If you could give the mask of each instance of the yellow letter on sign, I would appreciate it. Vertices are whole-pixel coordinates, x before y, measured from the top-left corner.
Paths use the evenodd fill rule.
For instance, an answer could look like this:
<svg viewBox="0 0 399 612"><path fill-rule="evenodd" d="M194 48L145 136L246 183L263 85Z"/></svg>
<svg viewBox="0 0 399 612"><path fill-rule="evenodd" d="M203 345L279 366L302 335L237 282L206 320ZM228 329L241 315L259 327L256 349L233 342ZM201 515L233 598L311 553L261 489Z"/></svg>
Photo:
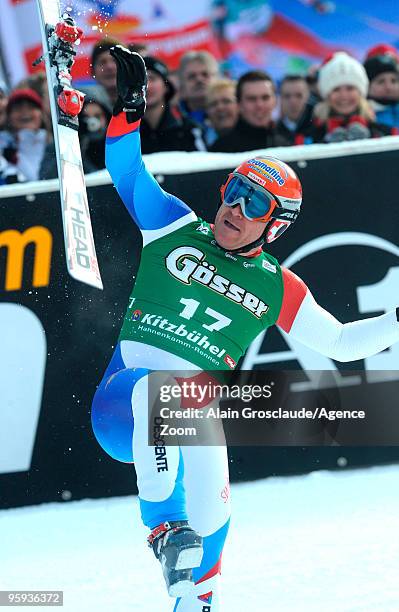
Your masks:
<svg viewBox="0 0 399 612"><path fill-rule="evenodd" d="M22 232L12 229L0 232L0 248L5 247L8 249L7 254L5 284L5 291L11 291L20 290L22 286L25 252L27 245L33 243L35 247L33 269L33 287L41 287L49 285L52 249L52 234L48 229L42 226L34 226Z"/></svg>

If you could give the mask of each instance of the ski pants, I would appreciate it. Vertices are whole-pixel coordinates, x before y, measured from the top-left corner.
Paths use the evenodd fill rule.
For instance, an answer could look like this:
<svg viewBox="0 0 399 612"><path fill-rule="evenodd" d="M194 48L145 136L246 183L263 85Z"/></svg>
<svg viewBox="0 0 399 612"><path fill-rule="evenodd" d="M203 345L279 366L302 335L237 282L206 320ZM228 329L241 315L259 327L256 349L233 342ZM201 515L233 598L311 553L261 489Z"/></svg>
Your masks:
<svg viewBox="0 0 399 612"><path fill-rule="evenodd" d="M161 462L158 447L148 445L147 377L150 371L165 370L200 370L196 366L163 350L142 343L123 341L117 345L114 354L94 397L92 408L92 422L94 434L102 447L111 457L124 462L135 462L141 514L144 524L152 529L164 521L184 520L203 537L204 554L201 565L193 570L195 585L192 593L176 600L173 612L220 612L220 587L221 555L229 525L230 507L227 450L225 446L163 446Z"/></svg>

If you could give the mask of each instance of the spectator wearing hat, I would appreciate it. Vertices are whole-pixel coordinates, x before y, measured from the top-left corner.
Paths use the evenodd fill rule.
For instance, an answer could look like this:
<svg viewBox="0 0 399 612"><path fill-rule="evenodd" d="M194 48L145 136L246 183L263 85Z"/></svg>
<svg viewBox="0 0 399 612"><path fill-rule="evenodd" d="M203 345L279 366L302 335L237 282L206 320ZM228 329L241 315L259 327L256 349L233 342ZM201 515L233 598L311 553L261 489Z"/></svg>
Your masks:
<svg viewBox="0 0 399 612"><path fill-rule="evenodd" d="M393 128L399 129L399 54L395 49L382 45L370 50L365 61L364 66L370 82L368 95L372 107L375 113L377 121Z"/></svg>
<svg viewBox="0 0 399 612"><path fill-rule="evenodd" d="M94 45L91 56L91 67L93 79L95 79L95 84L91 85L83 86L79 88L82 92L97 100L111 113L118 96L116 86L116 66L115 61L109 52L110 48L121 43L115 39L106 38L99 41Z"/></svg>
<svg viewBox="0 0 399 612"><path fill-rule="evenodd" d="M48 89L46 71L39 71L22 79L16 86L15 89L32 89L39 95L42 101L43 113L43 121L51 139L53 138L51 112L49 94Z"/></svg>
<svg viewBox="0 0 399 612"><path fill-rule="evenodd" d="M305 139L306 143L313 142L326 143L348 141L388 135L393 133L389 127L375 122L375 115L367 99L369 81L363 65L345 52L337 52L320 68L318 83L320 94L324 100L314 108L313 125Z"/></svg>
<svg viewBox="0 0 399 612"><path fill-rule="evenodd" d="M145 114L140 127L142 154L148 154L163 151L182 151L207 150L204 141L202 128L187 117L171 109L169 102L175 93L175 87L169 79L169 72L167 66L160 60L151 56L144 56L144 60L147 70L148 77L147 104Z"/></svg>
<svg viewBox="0 0 399 612"><path fill-rule="evenodd" d="M38 93L31 89L15 89L9 97L6 109L6 122L7 130L0 131L0 150L3 158L7 163L7 167L2 164L2 174L5 182L13 182L37 180L39 176L39 170L48 139L43 120L43 106L42 101Z"/></svg>

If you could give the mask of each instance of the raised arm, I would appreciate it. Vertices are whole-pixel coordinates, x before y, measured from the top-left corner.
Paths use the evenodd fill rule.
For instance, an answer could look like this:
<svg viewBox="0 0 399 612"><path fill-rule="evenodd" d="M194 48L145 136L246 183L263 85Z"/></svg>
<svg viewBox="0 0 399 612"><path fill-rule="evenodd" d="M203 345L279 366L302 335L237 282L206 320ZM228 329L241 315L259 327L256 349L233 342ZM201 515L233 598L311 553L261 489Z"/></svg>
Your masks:
<svg viewBox="0 0 399 612"><path fill-rule="evenodd" d="M389 347L399 340L399 324L398 320L399 308L380 316L343 324L324 309L318 305L310 291L303 281L288 269L283 269L284 289L284 295L283 302L277 325L293 338L312 349L335 360L343 362L353 361L371 356Z"/></svg>
<svg viewBox="0 0 399 612"><path fill-rule="evenodd" d="M115 106L113 115L107 131L106 148L106 165L117 190L127 209L141 230L157 230L169 225L188 215L187 222L197 217L186 204L178 198L164 191L146 168L141 156L140 137L140 121L145 109L146 70L142 57L118 45L110 50L117 63L117 79L119 98Z"/></svg>

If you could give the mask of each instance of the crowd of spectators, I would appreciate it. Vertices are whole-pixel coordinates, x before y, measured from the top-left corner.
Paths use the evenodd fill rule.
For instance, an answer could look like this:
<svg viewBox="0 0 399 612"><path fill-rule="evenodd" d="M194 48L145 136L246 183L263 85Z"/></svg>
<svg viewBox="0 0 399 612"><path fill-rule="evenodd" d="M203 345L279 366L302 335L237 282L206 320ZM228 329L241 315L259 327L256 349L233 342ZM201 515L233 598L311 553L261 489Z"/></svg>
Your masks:
<svg viewBox="0 0 399 612"><path fill-rule="evenodd" d="M208 51L191 51L182 56L178 70L172 73L161 59L151 56L143 46L131 45L131 50L143 54L148 73L147 109L141 124L142 153L147 154L164 151L190 151L239 152L302 144L340 142L399 134L399 51L393 47L382 44L370 49L363 64L344 52L336 52L320 66L312 66L306 75L288 74L277 84L265 71L252 70L245 73L235 82L222 73L215 59ZM55 177L57 173L45 73L37 73L21 81L11 92L0 80L0 184L28 181ZM81 88L86 97L80 117L79 134L85 171L87 173L105 168L104 149L106 131L117 96L115 62L108 50L119 41L104 38L94 46L91 59L93 85Z"/></svg>

